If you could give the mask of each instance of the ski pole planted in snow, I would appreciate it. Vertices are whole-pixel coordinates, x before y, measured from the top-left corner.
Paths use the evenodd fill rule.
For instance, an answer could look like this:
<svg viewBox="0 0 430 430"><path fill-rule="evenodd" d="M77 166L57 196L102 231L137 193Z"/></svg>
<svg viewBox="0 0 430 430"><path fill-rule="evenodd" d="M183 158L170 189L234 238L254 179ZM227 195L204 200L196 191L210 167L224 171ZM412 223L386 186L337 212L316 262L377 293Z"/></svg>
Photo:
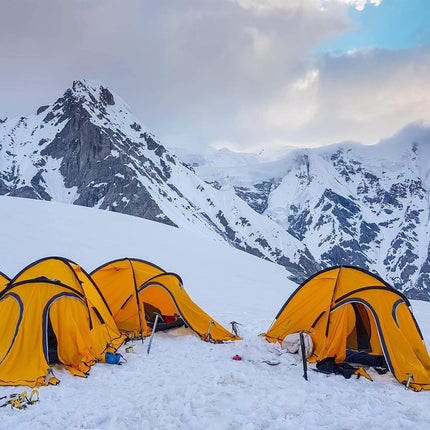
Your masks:
<svg viewBox="0 0 430 430"><path fill-rule="evenodd" d="M149 341L147 349L147 354L151 353L150 352L151 347L153 339L154 334L156 330L157 323L159 318L161 318L161 320L163 320L162 316L158 313L154 312L156 316L155 319L153 326L151 335Z"/></svg>
<svg viewBox="0 0 430 430"><path fill-rule="evenodd" d="M304 373L303 376L306 381L308 381L307 370L307 361L305 348L303 332L301 332L299 333L300 339L301 352L302 356L303 368Z"/></svg>

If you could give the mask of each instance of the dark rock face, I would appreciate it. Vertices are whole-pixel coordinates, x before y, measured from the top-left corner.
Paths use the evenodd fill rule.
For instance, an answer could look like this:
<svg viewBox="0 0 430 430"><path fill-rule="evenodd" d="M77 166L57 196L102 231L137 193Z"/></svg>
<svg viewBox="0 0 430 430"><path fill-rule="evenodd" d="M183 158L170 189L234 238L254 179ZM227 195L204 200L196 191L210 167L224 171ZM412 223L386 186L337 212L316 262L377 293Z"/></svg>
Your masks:
<svg viewBox="0 0 430 430"><path fill-rule="evenodd" d="M415 143L410 148L409 156L398 161L395 171L384 169L384 165L371 169L358 159L352 150L339 149L330 155L326 153L318 158L305 155L296 157L295 166L289 174L290 183L297 183L297 190L291 190L295 194L288 198L290 191L285 189L272 191L271 196L276 194L278 202L281 191L287 197L284 209L268 207L265 213L287 229L289 233L305 244L324 268L334 265L355 265L378 274L388 282L412 298L430 300L430 255L422 255L422 244L430 244L427 232L429 225L429 191L425 187L419 174L420 170L415 164L415 155L421 148ZM375 164L371 153L368 158L371 164ZM393 155L387 152L387 160L391 160Z"/></svg>
<svg viewBox="0 0 430 430"><path fill-rule="evenodd" d="M140 152L147 139L149 145L153 150L161 147L147 134L139 142L133 141L122 135L121 130L101 127L92 121L92 114L101 110L105 113L105 106L113 106L115 102L112 93L101 86L98 98L88 90L84 82L75 81L72 88L56 101L51 110L48 106L43 106L36 111L38 115L48 110L43 120L44 124L59 124L64 125L53 139L43 138L37 144L41 149L33 165L41 168L31 179L28 185L20 187L20 167L15 165L8 173L8 186L3 180L0 184L0 193L10 195L38 199L51 200L52 196L47 193L43 167L49 158L61 160L59 170L63 178L65 187L73 189L77 197L72 203L90 207L97 206L101 208L155 220L171 225L177 225L166 217L148 191L136 178L136 173L128 164L144 165L151 164L152 169L140 168L140 174L150 177L152 181L161 182L169 173L169 166L163 161L162 168L158 167ZM135 129L141 130L141 125L135 124Z"/></svg>
<svg viewBox="0 0 430 430"><path fill-rule="evenodd" d="M254 184L252 188L249 188L237 186L234 187L236 194L246 202L248 203L250 207L260 214L264 212L267 208L267 203L271 190L277 186L276 181L273 179L269 181L264 181L260 183ZM220 184L215 182L212 186L220 188Z"/></svg>
<svg viewBox="0 0 430 430"><path fill-rule="evenodd" d="M107 105L113 106L115 103L114 98L111 92L106 88L102 88L101 91L101 96L100 98L101 102Z"/></svg>
<svg viewBox="0 0 430 430"><path fill-rule="evenodd" d="M39 107L37 110L36 114L38 115L42 113L48 109L49 107L49 105L46 105Z"/></svg>

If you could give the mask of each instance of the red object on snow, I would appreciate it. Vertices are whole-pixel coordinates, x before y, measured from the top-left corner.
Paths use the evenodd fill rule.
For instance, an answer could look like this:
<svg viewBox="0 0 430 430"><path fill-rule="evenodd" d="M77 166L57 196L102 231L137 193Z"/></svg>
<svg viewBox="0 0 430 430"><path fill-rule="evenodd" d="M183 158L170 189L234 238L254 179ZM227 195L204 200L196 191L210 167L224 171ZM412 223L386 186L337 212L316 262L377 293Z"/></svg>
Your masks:
<svg viewBox="0 0 430 430"><path fill-rule="evenodd" d="M238 355L234 355L236 356L233 356L233 360L239 361L242 360L242 357Z"/></svg>

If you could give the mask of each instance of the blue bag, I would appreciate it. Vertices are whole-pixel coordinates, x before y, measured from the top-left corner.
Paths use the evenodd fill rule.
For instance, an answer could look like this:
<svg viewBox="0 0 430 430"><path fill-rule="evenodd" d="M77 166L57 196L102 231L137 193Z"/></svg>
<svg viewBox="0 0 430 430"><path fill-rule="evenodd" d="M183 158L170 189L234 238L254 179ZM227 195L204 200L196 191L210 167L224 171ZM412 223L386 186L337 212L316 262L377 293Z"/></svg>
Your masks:
<svg viewBox="0 0 430 430"><path fill-rule="evenodd" d="M108 351L105 354L105 359L106 363L113 364L119 364L121 357L121 355L117 353L112 353Z"/></svg>

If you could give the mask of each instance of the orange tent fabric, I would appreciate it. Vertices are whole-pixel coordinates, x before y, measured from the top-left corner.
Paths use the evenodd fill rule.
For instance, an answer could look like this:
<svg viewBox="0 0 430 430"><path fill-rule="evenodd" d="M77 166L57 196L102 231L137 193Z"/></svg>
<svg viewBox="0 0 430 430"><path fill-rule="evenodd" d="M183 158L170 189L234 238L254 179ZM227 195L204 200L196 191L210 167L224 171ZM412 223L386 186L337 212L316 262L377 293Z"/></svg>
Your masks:
<svg viewBox="0 0 430 430"><path fill-rule="evenodd" d="M0 291L5 288L10 281L10 280L4 273L0 272Z"/></svg>
<svg viewBox="0 0 430 430"><path fill-rule="evenodd" d="M175 274L166 272L159 267L143 260L124 258L107 263L92 272L91 276L100 289L109 304L116 322L121 330L133 337L147 336L152 332L147 323L148 309L157 308L163 316L179 315L186 324L201 337L205 337L209 333L212 340L234 340L239 339L214 320L192 301L184 289L181 278Z"/></svg>
<svg viewBox="0 0 430 430"><path fill-rule="evenodd" d="M418 326L412 313L408 299L377 276L359 268L343 266L330 268L318 273L303 283L290 297L281 309L265 336L271 342L281 342L289 334L302 331L310 333L314 344L314 352L308 361L315 362L328 357L335 357L337 362L344 362L347 349L356 350L364 348L371 354L384 356L390 370L399 382L406 384L408 380L412 381L409 386L413 389L430 389L430 359Z"/></svg>
<svg viewBox="0 0 430 430"><path fill-rule="evenodd" d="M37 261L20 272L0 293L0 319L5 322L0 324L0 385L22 385L37 386L57 382L50 372L51 364L49 354L50 336L55 335L58 359L74 374L84 377L95 362L104 360L104 355L107 350L113 352L123 343L124 339L115 323L108 307L94 283L80 267L71 261L56 256Z"/></svg>

